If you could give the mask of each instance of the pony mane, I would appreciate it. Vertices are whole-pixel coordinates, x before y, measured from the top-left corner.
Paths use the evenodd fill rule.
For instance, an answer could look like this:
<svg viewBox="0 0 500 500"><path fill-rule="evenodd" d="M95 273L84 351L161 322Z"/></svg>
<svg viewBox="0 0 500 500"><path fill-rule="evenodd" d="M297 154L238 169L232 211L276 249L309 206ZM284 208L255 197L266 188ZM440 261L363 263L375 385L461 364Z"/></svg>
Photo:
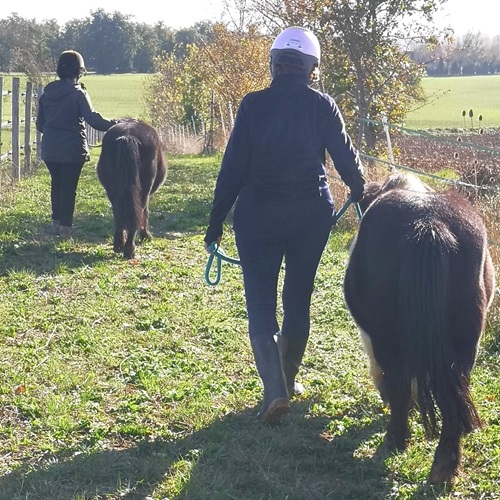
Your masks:
<svg viewBox="0 0 500 500"><path fill-rule="evenodd" d="M435 190L426 184L418 177L411 173L399 172L389 176L383 184L380 190L380 194L396 189L413 191L420 192L432 192Z"/></svg>
<svg viewBox="0 0 500 500"><path fill-rule="evenodd" d="M434 192L435 190L426 184L414 174L405 172L392 173L384 182L369 182L365 187L364 198L360 203L360 207L363 213L377 198L390 191L395 190L403 190L417 192Z"/></svg>

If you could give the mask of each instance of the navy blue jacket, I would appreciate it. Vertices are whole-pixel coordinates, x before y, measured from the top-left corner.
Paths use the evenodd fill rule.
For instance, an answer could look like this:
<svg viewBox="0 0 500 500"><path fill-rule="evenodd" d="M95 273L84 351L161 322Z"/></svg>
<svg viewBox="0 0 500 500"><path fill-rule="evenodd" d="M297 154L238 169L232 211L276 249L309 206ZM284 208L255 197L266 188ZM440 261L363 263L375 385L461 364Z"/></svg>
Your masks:
<svg viewBox="0 0 500 500"><path fill-rule="evenodd" d="M242 188L248 186L252 187L260 198L268 200L296 200L322 196L331 198L326 176L325 151L329 153L340 176L352 192L362 193L364 184L363 169L356 151L345 129L344 121L334 100L327 94L319 92L309 87L307 78L301 75L288 73L275 76L269 88L250 93L243 98L223 158L214 193L214 199L205 241L208 245L222 235L223 222Z"/></svg>
<svg viewBox="0 0 500 500"><path fill-rule="evenodd" d="M104 118L93 109L90 98L82 84L59 80L47 84L39 101L38 112L36 122L37 129L42 132L41 153L42 161L68 163L89 161L89 150L85 127L85 122L97 130L106 131L116 122Z"/></svg>

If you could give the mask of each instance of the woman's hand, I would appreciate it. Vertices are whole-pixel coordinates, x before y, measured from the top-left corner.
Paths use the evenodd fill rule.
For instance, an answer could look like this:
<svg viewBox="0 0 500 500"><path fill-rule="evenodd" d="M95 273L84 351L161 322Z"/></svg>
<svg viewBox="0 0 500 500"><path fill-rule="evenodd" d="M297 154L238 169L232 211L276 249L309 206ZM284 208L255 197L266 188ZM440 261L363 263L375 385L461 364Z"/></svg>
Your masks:
<svg viewBox="0 0 500 500"><path fill-rule="evenodd" d="M220 236L216 241L209 244L205 243L205 251L206 249L207 253L212 254L213 252L210 248L214 242L215 244L215 246L218 247L220 246L220 243L222 239L222 236Z"/></svg>

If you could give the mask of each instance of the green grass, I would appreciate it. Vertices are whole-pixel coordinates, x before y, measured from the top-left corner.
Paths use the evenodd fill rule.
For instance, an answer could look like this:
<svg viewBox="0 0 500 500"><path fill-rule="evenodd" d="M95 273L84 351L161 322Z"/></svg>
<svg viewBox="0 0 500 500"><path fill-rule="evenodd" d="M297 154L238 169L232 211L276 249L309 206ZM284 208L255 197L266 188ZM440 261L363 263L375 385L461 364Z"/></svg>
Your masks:
<svg viewBox="0 0 500 500"><path fill-rule="evenodd" d="M105 75L89 74L84 76L81 80L90 95L94 108L104 116L114 118L120 118L129 116L143 118L147 117L147 112L143 98L144 80L149 76L146 74L127 74ZM23 93L26 89L26 77L20 74L0 74L3 79L3 90L12 90L12 78L16 77L20 78L20 88ZM10 97L4 97L3 121L11 118L11 102ZM49 78L47 82L57 78L55 74L53 78Z"/></svg>
<svg viewBox="0 0 500 500"><path fill-rule="evenodd" d="M423 87L429 103L407 115L405 125L409 129L468 129L472 127L496 128L500 127L500 94L498 90L500 86L500 75L492 75L488 76L448 77L432 77L423 79ZM472 123L468 114L471 108L474 114ZM463 110L467 111L465 121L462 115ZM482 122L478 120L480 114L483 118Z"/></svg>
<svg viewBox="0 0 500 500"><path fill-rule="evenodd" d="M489 330L473 375L473 394L486 427L464 439L464 473L453 493L424 485L436 444L425 440L419 420L412 417L413 442L404 454L387 455L380 449L388 416L370 382L357 331L343 303L342 286L348 247L354 228L345 216L332 234L319 270L311 311L312 333L300 375L307 392L292 402L292 411L283 424L276 427L260 425L255 417L262 393L248 341L241 271L237 266L224 265L221 284L212 288L203 281L207 256L203 248L203 237L220 157L169 157L169 179L151 201L151 227L155 239L138 247L136 261L126 261L112 252L112 220L109 204L94 172L96 156L85 168L78 191L74 239L64 242L49 234L49 178L44 168L17 185L9 205L0 207L0 347L2 354L0 381L0 498L5 499L233 499L351 499L498 498L500 494L500 384L497 339ZM230 255L236 255L232 231L228 223L222 247Z"/></svg>
<svg viewBox="0 0 500 500"><path fill-rule="evenodd" d="M100 75L90 74L85 76L81 79L90 95L94 108L106 117L113 118L134 117L147 119L148 115L143 98L144 86L144 80L149 75L141 74L113 75Z"/></svg>

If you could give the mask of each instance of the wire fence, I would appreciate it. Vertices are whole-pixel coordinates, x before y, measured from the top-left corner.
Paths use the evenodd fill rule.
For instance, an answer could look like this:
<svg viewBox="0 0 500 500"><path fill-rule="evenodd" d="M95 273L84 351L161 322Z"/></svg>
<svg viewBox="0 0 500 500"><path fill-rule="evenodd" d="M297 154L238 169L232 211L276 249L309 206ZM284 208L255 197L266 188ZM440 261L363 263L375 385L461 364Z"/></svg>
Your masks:
<svg viewBox="0 0 500 500"><path fill-rule="evenodd" d="M385 135L381 140L380 149L386 151L386 155L376 155L362 154L363 161L368 165L378 165L392 171L401 170L412 172L438 188L456 189L470 199L482 215L488 230L490 247L496 263L500 261L500 150L496 147L500 142L500 130L463 129L460 133L447 133L443 131L434 131L414 130L380 121L380 122L369 121L372 125L383 128Z"/></svg>
<svg viewBox="0 0 500 500"><path fill-rule="evenodd" d="M488 227L492 245L500 248L500 222L497 215L500 211L500 131L464 128L461 132L448 133L436 131L414 130L384 121L364 120L366 125L377 128L380 133L377 152L361 155L369 173L374 164L390 170L401 169L426 177L429 182L438 183L454 188L465 194L478 205ZM20 89L20 78L13 78L11 91L4 88L4 78L0 77L0 189L0 202L4 191L24 175L30 175L33 166L39 164L41 134L36 131L34 124L41 87L34 88L28 81L25 89ZM192 127L173 124L159 129L165 149L172 154L198 154L212 149L216 151L224 148L234 123L232 112L230 121L216 120L217 103L212 102L214 120L199 132ZM104 134L87 126L88 141L94 147L99 147Z"/></svg>

